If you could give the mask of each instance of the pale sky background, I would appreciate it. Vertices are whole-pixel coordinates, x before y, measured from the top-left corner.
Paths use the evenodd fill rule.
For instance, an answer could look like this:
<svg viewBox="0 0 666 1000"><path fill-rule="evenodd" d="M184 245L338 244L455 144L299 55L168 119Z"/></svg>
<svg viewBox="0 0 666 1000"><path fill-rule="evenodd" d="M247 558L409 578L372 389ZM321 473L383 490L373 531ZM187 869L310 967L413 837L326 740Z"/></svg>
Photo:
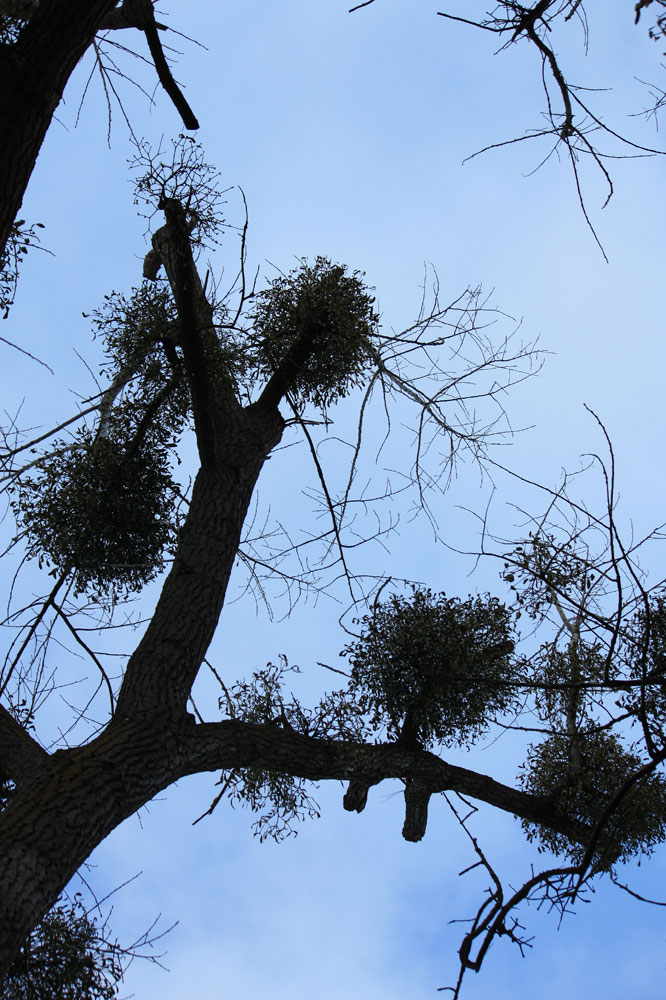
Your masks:
<svg viewBox="0 0 666 1000"><path fill-rule="evenodd" d="M350 16L342 0L179 4L164 0L159 11L167 22L207 46L207 51L171 35L181 52L176 72L202 125L198 137L226 186L242 185L250 208L249 266L291 268L296 257L323 254L366 272L387 328L408 326L417 313L425 261L437 268L444 300L482 282L492 303L522 322L522 334L551 352L542 374L506 397L514 427L535 425L499 457L519 472L549 484L603 442L583 402L602 416L615 445L624 522L642 533L663 517L663 305L664 161L657 158L612 162L616 193L607 209L597 175L586 164L582 172L590 213L610 261L605 263L582 217L569 167L553 158L533 174L549 148L547 139L517 144L462 163L475 150L540 125L543 103L538 56L525 44L494 57L495 37L437 17L435 0L382 0ZM214 774L184 781L123 825L94 853L89 880L100 896L142 870L142 878L114 896L113 931L128 942L161 914L160 928L180 921L166 940L168 974L144 961L132 965L121 994L144 1000L196 997L200 1000L423 1000L457 979L457 945L466 925L448 923L474 915L486 882L457 873L475 860L441 798L432 801L427 836L418 846L402 841L403 803L400 784L375 787L363 815L344 813L339 784L319 788L322 816L280 846L251 838L251 813L221 804L211 818L191 828L216 791ZM126 162L132 152L122 115L115 107L110 150L99 80L94 80L75 129L76 112L90 66L88 58L73 77L37 165L21 214L45 224L43 242L56 256L34 253L28 258L15 307L0 331L51 364L56 376L2 345L4 408L12 414L23 397L22 426L49 425L73 412L73 392L93 391L77 351L96 369L99 355L81 311L91 311L110 290L126 291L140 281L145 225L136 215ZM479 977L469 973L464 995L469 1000L581 997L661 999L666 969L666 910L643 906L611 887L604 886L558 928L557 915L522 909L521 918L536 938L525 959L506 941L495 944ZM635 78L659 81L660 48L633 26L633 3L589 0L590 48L583 60L580 28L574 22L558 46L576 84L615 90L588 96L609 122L648 144L663 143L662 136L628 113L640 111L649 98ZM335 663L346 638L336 622L343 606L329 601L298 608L290 620L273 625L249 600L227 607L211 656L227 678L244 677L282 652L303 668L298 690L306 697L331 684L315 661ZM391 556L368 555L370 571L417 579L452 594L500 588L496 565L485 564L470 578L472 563L436 546L425 520L417 520L391 541ZM474 827L496 867L518 886L541 860L511 817L482 807ZM455 546L474 549L475 522L458 508L483 509L489 492L474 469L463 467L437 511L443 536ZM176 113L159 90L154 109L122 79L117 83L136 134L156 143L181 131ZM286 467L271 461L264 489L278 510L290 506L301 467L305 486L312 481L305 454L295 450ZM508 737L468 758L474 767L513 782L522 742ZM666 851L624 873L636 890L666 898ZM505 482L493 503L498 528L512 524L511 505L538 502ZM233 270L234 246L224 242L212 268ZM483 5L451 0L450 13L479 16ZM238 194L228 192L228 221L242 222ZM133 32L111 36L145 51ZM123 57L120 66L131 75L135 64Z"/></svg>

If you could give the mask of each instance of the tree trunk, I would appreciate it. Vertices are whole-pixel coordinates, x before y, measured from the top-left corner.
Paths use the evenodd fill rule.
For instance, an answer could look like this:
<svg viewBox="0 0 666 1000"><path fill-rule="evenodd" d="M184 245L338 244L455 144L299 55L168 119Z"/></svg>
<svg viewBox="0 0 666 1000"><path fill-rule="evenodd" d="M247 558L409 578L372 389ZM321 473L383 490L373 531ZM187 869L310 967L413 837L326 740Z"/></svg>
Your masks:
<svg viewBox="0 0 666 1000"><path fill-rule="evenodd" d="M16 44L0 46L0 257L21 206L24 194L44 138L71 74L94 38L105 15L116 6L117 0L43 0Z"/></svg>
<svg viewBox="0 0 666 1000"><path fill-rule="evenodd" d="M255 484L267 455L280 439L284 422L277 409L267 411L254 406L237 412L232 429L228 424L220 446L226 458L211 467L201 468L195 480L188 517L182 529L172 569L167 578L150 624L127 666L115 713L125 718L155 716L177 721L184 716L189 694L219 620L229 578L240 543L242 528Z"/></svg>
<svg viewBox="0 0 666 1000"><path fill-rule="evenodd" d="M224 460L199 471L174 563L164 585L152 621L127 666L115 714L105 731L87 746L57 752L41 761L33 753L28 773L17 777L17 788L0 819L0 982L29 931L48 909L93 849L120 823L183 773L183 731L194 724L186 709L191 687L217 625L251 496L266 457L280 438L284 424L278 410L255 406L239 410L225 428L223 442Z"/></svg>
<svg viewBox="0 0 666 1000"><path fill-rule="evenodd" d="M174 780L174 767L178 759L177 727L165 725L152 727L120 722L111 724L103 734L86 747L56 752L27 784L22 786L2 816L0 826L0 983L31 929L54 903L68 882L94 849L114 828Z"/></svg>

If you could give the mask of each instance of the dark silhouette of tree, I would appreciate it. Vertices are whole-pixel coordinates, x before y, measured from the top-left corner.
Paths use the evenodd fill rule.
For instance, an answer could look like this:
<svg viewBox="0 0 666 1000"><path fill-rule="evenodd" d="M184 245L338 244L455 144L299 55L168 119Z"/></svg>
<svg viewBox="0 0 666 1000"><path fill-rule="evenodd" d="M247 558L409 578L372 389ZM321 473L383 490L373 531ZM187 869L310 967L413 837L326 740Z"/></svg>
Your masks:
<svg viewBox="0 0 666 1000"><path fill-rule="evenodd" d="M264 283L245 274L247 222L240 224L239 275L224 293L199 270L199 254L214 242L223 222L215 174L192 139L181 137L171 150L138 147L136 192L154 227L139 287L109 297L90 318L103 349L102 385L72 417L34 439L11 424L3 433L2 469L18 527L10 549L48 574L46 593L8 611L12 632L0 673L0 976L11 976L66 886L97 845L125 819L178 779L202 771L221 772L221 789L209 812L226 796L256 810L260 835L281 838L301 818L318 814L309 783L332 779L347 782L343 807L361 812L372 787L391 777L404 782L404 839L418 842L426 833L429 798L444 793L487 873L491 887L460 947L461 971L479 968L491 942L501 934L525 947L514 909L525 899L544 899L563 910L596 878L614 878L622 860L650 852L666 833L663 582L648 587L636 564L641 545L625 543L617 527L613 452L598 462L606 494L599 513L589 513L564 482L523 539L497 541L486 524L480 556L502 558L508 596L438 594L363 572L363 545L391 537L394 507L406 492L429 514L433 495L445 489L461 455L492 469L492 444L510 431L502 408L506 390L538 369L534 348L485 329L497 316L473 289L442 307L437 286L409 330L386 333L365 275L322 256ZM39 147L72 69L100 30L131 26L145 33L162 83L187 122L188 109L166 78L150 3L2 2L0 180L3 237L20 241L15 220ZM358 632L345 648L351 664L344 686L306 707L286 689L286 661L229 683L207 658L234 568L247 572L247 587L263 598L268 581L279 582L290 607L303 593L345 583ZM100 680L74 719L84 733L79 742L47 752L32 727L36 708L49 689L47 665L62 635L86 652ZM300 533L253 518L257 484L281 442L298 437L308 449L317 486L313 522ZM469 822L476 800L519 817L527 837L562 859L508 895ZM478 741L490 727L516 726L523 706L538 713L542 726L514 786L448 762L441 751ZM161 590L141 638L117 676L88 638L91 617L100 640L126 616L123 601L159 578ZM383 418L389 435L396 410L416 429L409 473L358 487L378 464L365 427ZM317 447L335 405L355 412L344 479L333 483ZM557 73L542 45L551 3L530 8L505 3L501 31L530 38ZM203 666L220 681L219 716L213 720L192 699L193 684ZM195 440L198 464L191 486L178 476L178 460L188 437ZM586 133L565 115L557 121L558 142L584 142ZM579 11L582 4L558 4L559 17Z"/></svg>

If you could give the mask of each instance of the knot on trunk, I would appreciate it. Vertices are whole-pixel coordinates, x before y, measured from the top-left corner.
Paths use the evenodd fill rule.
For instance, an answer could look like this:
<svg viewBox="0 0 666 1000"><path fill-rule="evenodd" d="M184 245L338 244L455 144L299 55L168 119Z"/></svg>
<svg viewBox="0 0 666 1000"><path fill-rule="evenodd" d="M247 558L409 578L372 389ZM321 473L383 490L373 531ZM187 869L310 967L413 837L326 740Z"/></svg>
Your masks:
<svg viewBox="0 0 666 1000"><path fill-rule="evenodd" d="M153 24L154 20L154 14L153 5L150 0L124 0L120 8L119 13L122 17L126 26L142 29Z"/></svg>
<svg viewBox="0 0 666 1000"><path fill-rule="evenodd" d="M343 806L346 811L351 811L362 812L366 805L369 788L373 785L379 783L375 780L371 780L358 777L360 778L353 778L349 781L349 785L343 799Z"/></svg>
<svg viewBox="0 0 666 1000"><path fill-rule="evenodd" d="M402 832L403 838L410 842L419 842L425 834L427 822L429 800L432 793L429 787L418 779L408 779L405 789L405 820Z"/></svg>

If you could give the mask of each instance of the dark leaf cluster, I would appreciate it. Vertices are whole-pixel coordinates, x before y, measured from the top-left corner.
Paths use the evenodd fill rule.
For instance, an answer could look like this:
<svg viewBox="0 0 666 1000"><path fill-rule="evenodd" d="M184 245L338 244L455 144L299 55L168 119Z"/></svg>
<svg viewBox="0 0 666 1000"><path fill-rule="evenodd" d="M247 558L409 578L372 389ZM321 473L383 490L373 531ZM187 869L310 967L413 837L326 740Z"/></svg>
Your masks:
<svg viewBox="0 0 666 1000"><path fill-rule="evenodd" d="M537 746L530 746L520 777L521 786L532 794L553 796L561 813L594 829L604 816L604 812L617 794L617 802L599 833L594 852L595 865L598 870L607 870L617 861L625 861L636 855L650 855L655 846L666 839L666 779L659 773L650 773L627 785L628 779L642 767L644 761L624 747L613 733L591 729L571 735L553 734ZM548 828L522 820L522 825L530 841L537 840L543 848L580 862L585 854L585 847Z"/></svg>
<svg viewBox="0 0 666 1000"><path fill-rule="evenodd" d="M517 697L510 684L516 679L510 613L499 600L489 595L471 597L464 601L416 588L410 598L394 595L387 601L376 605L372 613L361 620L361 636L341 652L350 658L352 669L350 690L375 726L386 726L390 738L417 743L429 747L436 743L448 745L469 745L489 726L494 715L508 711Z"/></svg>
<svg viewBox="0 0 666 1000"><path fill-rule="evenodd" d="M91 313L94 334L103 340L106 359L100 373L109 378L117 396L122 398L124 407L135 425L145 424L148 415L150 437L167 446L172 444L182 429L190 409L190 394L182 363L178 337L179 323L176 307L167 286L147 281L128 296L114 292L105 297L103 307Z"/></svg>
<svg viewBox="0 0 666 1000"><path fill-rule="evenodd" d="M666 36L666 14L658 14L655 23L649 30L649 34L652 39L657 40ZM640 19L642 11L646 8L651 7L653 3L657 3L658 7L662 9L666 8L666 0L638 0L635 5L635 11L636 15L635 20L637 24Z"/></svg>
<svg viewBox="0 0 666 1000"><path fill-rule="evenodd" d="M101 372L111 383L102 394L96 431L86 427L67 440L59 439L35 464L31 474L20 479L13 502L18 521L26 533L31 556L44 557L61 573L74 571L78 591L91 587L100 593L137 591L163 568L165 555L176 541L178 491L171 474L172 454L190 412L190 394L176 342L177 316L167 288L145 284L127 297L116 293L107 296L103 308L91 314L95 331L103 339L106 357Z"/></svg>
<svg viewBox="0 0 666 1000"><path fill-rule="evenodd" d="M256 768L245 768L222 774L220 781L224 786L232 807L238 803L249 807L258 817L252 824L253 833L262 842L270 837L278 843L298 832L296 824L307 819L320 818L319 805L311 795L304 780L276 770L269 771Z"/></svg>
<svg viewBox="0 0 666 1000"><path fill-rule="evenodd" d="M136 591L163 569L165 553L175 542L175 499L167 450L144 438L132 448L115 436L94 439L89 431L80 431L74 444L60 442L41 465L35 476L21 483L15 506L18 519L25 531L32 555L46 558L60 573L74 571L79 592L89 586L100 592Z"/></svg>
<svg viewBox="0 0 666 1000"><path fill-rule="evenodd" d="M78 901L71 904L60 903L50 910L32 932L14 961L0 989L1 1000L112 1000L118 993L118 984L123 975L120 950L105 939L102 928L89 918Z"/></svg>
<svg viewBox="0 0 666 1000"><path fill-rule="evenodd" d="M600 645L579 641L569 644L562 650L555 641L546 643L529 659L529 680L537 685L534 692L536 710L542 720L558 726L562 720L573 712L576 724L580 724L587 715L589 700L595 690L583 688L584 684L599 684L599 691L603 684L606 657Z"/></svg>
<svg viewBox="0 0 666 1000"><path fill-rule="evenodd" d="M530 532L527 540L506 554L507 560L504 564L503 578L515 595L517 606L534 619L541 619L548 614L557 599L577 600L595 585L598 575L591 567L584 553L577 551L570 542L558 543L552 533L542 530L534 534Z"/></svg>
<svg viewBox="0 0 666 1000"><path fill-rule="evenodd" d="M363 273L355 271L349 276L344 266L332 263L328 258L319 256L312 265L303 258L299 267L271 282L268 288L257 294L254 312L252 345L256 370L260 376L271 377L290 353L303 351L305 359L296 361L296 373L291 382L290 394L299 403L311 402L318 407L324 407L347 395L353 387L360 384L371 359L371 342L379 318L373 306L375 300L363 282Z"/></svg>
<svg viewBox="0 0 666 1000"><path fill-rule="evenodd" d="M19 269L23 259L31 247L40 243L39 238L35 230L39 228L44 228L40 222L28 227L22 219L18 219L13 224L4 250L0 256L0 308L3 318L7 318L10 308L13 304L17 286ZM2 34L2 22L0 18L0 39Z"/></svg>
<svg viewBox="0 0 666 1000"><path fill-rule="evenodd" d="M253 832L262 841L270 837L278 842L297 832L295 824L307 818L319 818L319 806L309 793L304 780L279 771L254 768L242 768L223 775L221 779L232 804L239 803L250 807L259 817L253 824ZM281 657L279 664L268 663L264 669L254 672L251 680L238 682L220 698L220 708L234 718L246 722L281 725L297 728L305 717L300 705L292 698L291 703L285 706L282 691L284 675L289 671L299 672L297 667L289 667L285 658Z"/></svg>
<svg viewBox="0 0 666 1000"><path fill-rule="evenodd" d="M224 192L220 190L218 171L206 161L202 146L190 136L181 134L177 140L171 142L170 150L161 144L155 149L146 141L138 143L136 156L130 162L130 167L137 173L135 203L145 205L150 219L167 199L177 199L185 209L191 230L191 241L196 246L214 245L217 241L217 235L224 222L222 212Z"/></svg>
<svg viewBox="0 0 666 1000"><path fill-rule="evenodd" d="M666 744L666 598L662 593L652 598L635 616L630 626L623 651L628 664L630 677L638 683L622 696L621 705L642 719L649 729L655 742L659 745Z"/></svg>
<svg viewBox="0 0 666 1000"><path fill-rule="evenodd" d="M289 672L300 672L298 667L289 666L285 657L280 657L278 664L268 663L265 668L254 672L251 679L237 682L220 699L220 708L233 718L258 724L279 725L311 737L347 740L361 743L370 735L362 710L344 691L332 692L324 696L315 708L304 707L293 694L283 693L285 675ZM263 840L270 836L278 842L296 833L296 823L305 818L319 818L319 806L309 794L306 781L278 771L245 768L223 775L222 779L232 803L242 803L261 815L253 825L254 832Z"/></svg>

